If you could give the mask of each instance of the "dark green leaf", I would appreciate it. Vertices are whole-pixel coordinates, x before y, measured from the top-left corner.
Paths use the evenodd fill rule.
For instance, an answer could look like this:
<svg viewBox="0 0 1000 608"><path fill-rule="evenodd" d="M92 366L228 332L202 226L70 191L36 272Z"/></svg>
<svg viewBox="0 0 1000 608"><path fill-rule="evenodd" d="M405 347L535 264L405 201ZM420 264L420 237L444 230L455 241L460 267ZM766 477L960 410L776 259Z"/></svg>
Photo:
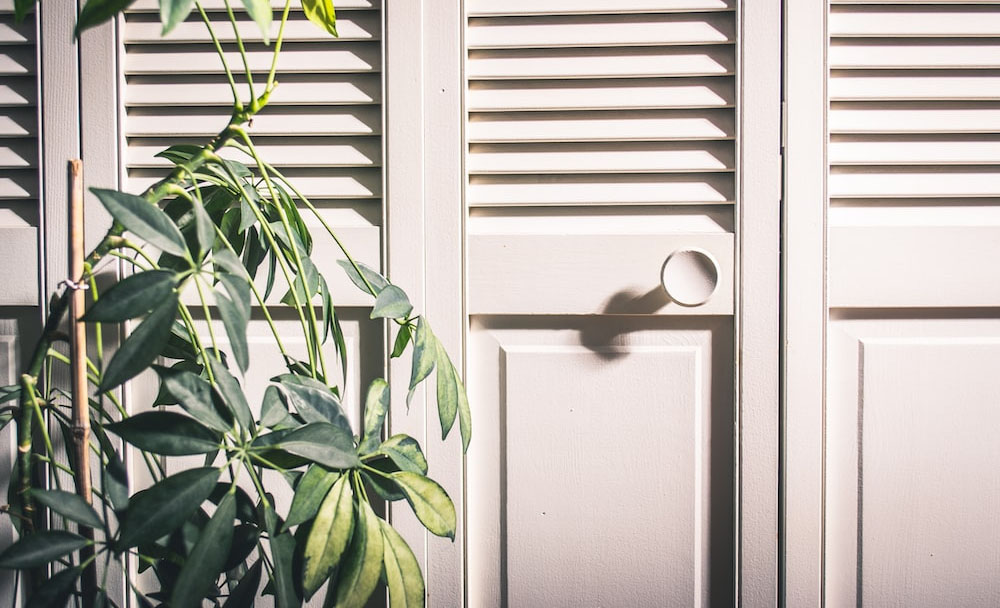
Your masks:
<svg viewBox="0 0 1000 608"><path fill-rule="evenodd" d="M166 253L180 257L187 257L186 243L176 224L158 207L139 197L118 191L95 188L91 190L114 218L122 224L125 228Z"/></svg>
<svg viewBox="0 0 1000 608"><path fill-rule="evenodd" d="M20 398L21 389L19 385L7 385L9 386L0 387L0 404L13 400L16 400Z"/></svg>
<svg viewBox="0 0 1000 608"><path fill-rule="evenodd" d="M252 414L243 391L235 378L222 363L213 357L209 357L209 362L218 391L224 402L239 423L242 428L251 432L254 430Z"/></svg>
<svg viewBox="0 0 1000 608"><path fill-rule="evenodd" d="M258 437L253 443L253 447L260 449L279 449L334 469L344 469L356 467L360 464L353 443L353 437L338 426L323 422L307 424L293 431L279 431Z"/></svg>
<svg viewBox="0 0 1000 608"><path fill-rule="evenodd" d="M392 480L375 473L371 473L363 470L362 474L369 486L373 488L381 499L392 502L405 499L405 495ZM390 459L386 457L382 457L366 461L366 466L385 473L390 473L399 471L399 467Z"/></svg>
<svg viewBox="0 0 1000 608"><path fill-rule="evenodd" d="M447 438L456 418L458 407L458 399L457 374L442 346L438 342L437 349L436 395L439 418L442 434L442 440Z"/></svg>
<svg viewBox="0 0 1000 608"><path fill-rule="evenodd" d="M194 0L159 0L160 14L160 19L163 25L161 36L167 35L175 26L186 18L194 6Z"/></svg>
<svg viewBox="0 0 1000 608"><path fill-rule="evenodd" d="M212 260L217 272L220 270L241 278L246 276L246 270L239 258L231 251L227 249L221 249L214 252Z"/></svg>
<svg viewBox="0 0 1000 608"><path fill-rule="evenodd" d="M102 482L105 495L115 510L119 512L126 510L129 502L127 472L118 454L113 450L105 450L109 462L102 469Z"/></svg>
<svg viewBox="0 0 1000 608"><path fill-rule="evenodd" d="M162 356L167 358L185 360L193 362L198 356L191 339L188 331L181 322L175 321L171 329L167 344L161 352Z"/></svg>
<svg viewBox="0 0 1000 608"><path fill-rule="evenodd" d="M195 201L191 205L194 218L196 241L199 248L199 252L196 259L201 260L210 252L215 241L215 225L208 213L203 205Z"/></svg>
<svg viewBox="0 0 1000 608"><path fill-rule="evenodd" d="M177 311L178 297L177 292L171 292L165 300L146 317L125 340L108 365L101 380L98 392L105 392L118 386L148 368L167 344Z"/></svg>
<svg viewBox="0 0 1000 608"><path fill-rule="evenodd" d="M83 31L90 28L101 24L111 19L119 12L131 5L136 0L88 0L80 12L74 32L74 36L78 38Z"/></svg>
<svg viewBox="0 0 1000 608"><path fill-rule="evenodd" d="M26 608L49 608L65 606L75 588L75 584L82 571L81 567L73 567L58 572L38 587L27 603Z"/></svg>
<svg viewBox="0 0 1000 608"><path fill-rule="evenodd" d="M402 355L410 341L412 336L411 325L406 323L405 325L401 326L394 343L394 346L391 354L391 358L397 358Z"/></svg>
<svg viewBox="0 0 1000 608"><path fill-rule="evenodd" d="M401 471L388 476L400 487L421 523L433 534L454 539L456 524L456 514L454 505L449 497L442 487L432 480L422 475L406 471Z"/></svg>
<svg viewBox="0 0 1000 608"><path fill-rule="evenodd" d="M417 322L415 334L409 391L407 397L407 404L409 404L418 384L430 374L434 367L437 355L437 339L431 330L429 324L424 317L420 317Z"/></svg>
<svg viewBox="0 0 1000 608"><path fill-rule="evenodd" d="M230 594L222 608L243 608L254 605L262 575L263 560L258 560L241 579L239 583L236 587Z"/></svg>
<svg viewBox="0 0 1000 608"><path fill-rule="evenodd" d="M296 486L293 498L283 530L300 524L313 518L316 514L325 496L336 481L340 477L339 473L330 472L318 465L311 465Z"/></svg>
<svg viewBox="0 0 1000 608"><path fill-rule="evenodd" d="M350 280L362 291L366 293L370 293L368 286L362 278L363 275L374 290L376 295L389 284L388 280L384 278L381 274L363 263L357 262L357 266L360 270L362 274L359 274L349 260L337 260L337 262L344 270Z"/></svg>
<svg viewBox="0 0 1000 608"><path fill-rule="evenodd" d="M366 398L364 413L364 432L359 448L360 453L365 454L369 453L378 447L385 418L389 408L390 394L388 385L384 379L378 378L370 384Z"/></svg>
<svg viewBox="0 0 1000 608"><path fill-rule="evenodd" d="M215 406L212 399L212 387L206 380L191 372L180 369L168 368L153 366L161 378L163 388L174 401L201 423L217 431L224 433L232 429L232 419L226 420Z"/></svg>
<svg viewBox="0 0 1000 608"><path fill-rule="evenodd" d="M15 19L15 23L20 25L29 11L35 6L37 0L14 0Z"/></svg>
<svg viewBox="0 0 1000 608"><path fill-rule="evenodd" d="M269 524L270 545L274 566L271 579L277 608L296 608L300 606L301 600L298 595L293 574L293 565L296 541L291 533L276 534L277 520L271 509L268 517L273 523Z"/></svg>
<svg viewBox="0 0 1000 608"><path fill-rule="evenodd" d="M339 564L350 539L354 525L353 493L347 475L341 475L327 494L321 505L309 531L303 555L303 585L304 595L307 600L315 593Z"/></svg>
<svg viewBox="0 0 1000 608"><path fill-rule="evenodd" d="M247 329L250 317L250 291L249 286L245 281L228 274L222 274L220 279L229 297L217 293L216 302L234 353L235 358L241 370L245 373L249 365L249 352L247 340Z"/></svg>
<svg viewBox="0 0 1000 608"><path fill-rule="evenodd" d="M395 285L388 285L380 291L377 297L372 311L370 315L371 319L381 318L402 319L408 317L412 311L413 307L404 291Z"/></svg>
<svg viewBox="0 0 1000 608"><path fill-rule="evenodd" d="M260 424L266 427L274 429L286 428L296 423L291 417L280 395L279 389L273 385L266 388L262 403Z"/></svg>
<svg viewBox="0 0 1000 608"><path fill-rule="evenodd" d="M336 586L331 585L325 605L331 605L329 594L334 596L336 608L362 608L374 590L381 574L384 548L380 528L379 519L366 501L361 501L358 507L357 521L355 525L350 547L343 565L337 576Z"/></svg>
<svg viewBox="0 0 1000 608"><path fill-rule="evenodd" d="M273 15L269 0L242 0L244 6L248 14L257 24L260 29L265 45L269 43L269 29L273 19Z"/></svg>
<svg viewBox="0 0 1000 608"><path fill-rule="evenodd" d="M37 532L23 537L0 553L0 568L13 569L25 569L41 566L90 544L88 540L76 534L60 530L50 530Z"/></svg>
<svg viewBox="0 0 1000 608"><path fill-rule="evenodd" d="M428 469L428 465L417 440L408 435L398 434L389 438L379 446L378 451L387 456L395 463L400 470L426 475Z"/></svg>
<svg viewBox="0 0 1000 608"><path fill-rule="evenodd" d="M299 415L307 422L329 422L341 428L348 434L352 434L350 423L338 400L327 387L320 388L294 383L282 382L281 386L289 398L290 404L294 406Z"/></svg>
<svg viewBox="0 0 1000 608"><path fill-rule="evenodd" d="M120 281L100 296L97 302L83 315L82 320L89 322L119 322L139 317L158 307L173 291L177 283L177 277L172 271L162 270L151 270L134 274Z"/></svg>
<svg viewBox="0 0 1000 608"><path fill-rule="evenodd" d="M208 453L219 449L220 439L217 434L194 419L174 412L153 411L138 414L113 424L107 425L106 428L142 450L158 454L173 456Z"/></svg>
<svg viewBox="0 0 1000 608"><path fill-rule="evenodd" d="M232 543L235 517L235 496L229 493L219 504L215 512L203 529L180 572L171 597L170 606L174 608L183 608L201 606L201 601L214 587L214 583L218 575L222 571Z"/></svg>
<svg viewBox="0 0 1000 608"><path fill-rule="evenodd" d="M116 548L121 551L145 542L152 542L181 526L199 507L211 493L221 473L221 469L206 467L186 470L166 478L147 489L139 492L131 497L129 508L122 521Z"/></svg>
<svg viewBox="0 0 1000 608"><path fill-rule="evenodd" d="M418 562L411 548L392 526L383 520L379 520L383 540L384 550L383 562L385 578L389 593L389 608L410 608L423 607L425 603L425 587L422 573Z"/></svg>
<svg viewBox="0 0 1000 608"><path fill-rule="evenodd" d="M335 12L332 0L301 0L302 7L307 17L315 24L336 37L338 36L336 28L336 19Z"/></svg>
<svg viewBox="0 0 1000 608"><path fill-rule="evenodd" d="M82 525L99 529L103 528L103 523L96 511L79 495L59 490L48 490L36 489L30 494L35 500L63 517Z"/></svg>
<svg viewBox="0 0 1000 608"><path fill-rule="evenodd" d="M236 568L247 559L256 547L260 534L260 530L256 525L250 524L242 524L234 528L232 545L223 567L223 571L228 571Z"/></svg>

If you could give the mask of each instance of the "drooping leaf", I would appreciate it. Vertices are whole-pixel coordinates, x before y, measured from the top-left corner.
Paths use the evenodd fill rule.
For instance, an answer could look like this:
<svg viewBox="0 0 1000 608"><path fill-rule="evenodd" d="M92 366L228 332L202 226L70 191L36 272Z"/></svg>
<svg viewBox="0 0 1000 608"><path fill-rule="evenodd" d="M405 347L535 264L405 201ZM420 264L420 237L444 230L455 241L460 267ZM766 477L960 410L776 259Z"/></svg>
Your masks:
<svg viewBox="0 0 1000 608"><path fill-rule="evenodd" d="M185 241L178 227L160 208L137 196L113 190L91 188L91 190L114 218L122 224L125 228L166 253L184 258L187 254Z"/></svg>
<svg viewBox="0 0 1000 608"><path fill-rule="evenodd" d="M372 311L370 315L371 319L381 318L402 319L408 317L412 311L413 307L404 291L395 285L388 285L380 291L377 297Z"/></svg>
<svg viewBox="0 0 1000 608"><path fill-rule="evenodd" d="M229 297L217 293L216 302L232 347L234 355L241 371L245 373L249 365L249 352L247 340L247 329L250 318L250 289L247 282L228 274L222 274L220 279Z"/></svg>
<svg viewBox="0 0 1000 608"><path fill-rule="evenodd" d="M289 306L295 306L295 297L297 296L299 303L304 306L311 302L320 289L320 274L318 270L309 258L303 254L300 254L300 261L302 264L303 272L296 275L288 292L282 297L281 302ZM289 259L289 263L294 266L294 260Z"/></svg>
<svg viewBox="0 0 1000 608"><path fill-rule="evenodd" d="M50 490L34 489L30 495L38 502L67 519L88 527L99 529L103 528L103 523L95 509L79 495L59 490Z"/></svg>
<svg viewBox="0 0 1000 608"><path fill-rule="evenodd" d="M408 435L398 434L389 438L378 447L378 451L391 459L400 470L426 475L429 466L417 440Z"/></svg>
<svg viewBox="0 0 1000 608"><path fill-rule="evenodd" d="M124 464L116 451L110 449L105 451L109 462L101 469L102 479L102 485L106 497L117 512L121 512L127 509L129 501L128 488L128 477Z"/></svg>
<svg viewBox="0 0 1000 608"><path fill-rule="evenodd" d="M241 278L246 276L246 270L239 258L231 251L227 249L220 249L213 253L212 261L215 267L216 273L220 270Z"/></svg>
<svg viewBox="0 0 1000 608"><path fill-rule="evenodd" d="M105 392L120 385L149 367L167 343L177 311L178 296L177 292L171 292L135 329L126 339L110 361L102 377L98 392Z"/></svg>
<svg viewBox="0 0 1000 608"><path fill-rule="evenodd" d="M272 385L267 387L262 402L260 424L268 428L277 429L287 428L297 423L291 417L280 395L279 389Z"/></svg>
<svg viewBox="0 0 1000 608"><path fill-rule="evenodd" d="M277 608L298 608L301 604L301 599L298 594L293 573L294 554L296 542L291 533L287 532L278 534L277 530L279 525L278 518L272 509L266 509L266 516L269 535L269 540L273 561L273 568L270 584L273 588Z"/></svg>
<svg viewBox="0 0 1000 608"><path fill-rule="evenodd" d="M26 608L48 608L65 606L75 588L75 584L82 572L82 568L78 566L62 570L54 575L37 588L27 603Z"/></svg>
<svg viewBox="0 0 1000 608"><path fill-rule="evenodd" d="M79 549L91 543L86 538L70 532L61 530L46 530L24 536L5 550L0 555L0 568L13 569L24 569L42 566L56 559Z"/></svg>
<svg viewBox="0 0 1000 608"><path fill-rule="evenodd" d="M354 525L353 493L347 475L341 475L326 495L310 528L303 555L303 587L305 598L309 599L320 587L339 564L350 539Z"/></svg>
<svg viewBox="0 0 1000 608"><path fill-rule="evenodd" d="M150 411L131 416L119 422L107 425L106 428L140 449L157 454L173 456L208 453L218 450L220 446L220 436L194 419L174 412L162 411Z"/></svg>
<svg viewBox="0 0 1000 608"><path fill-rule="evenodd" d="M411 325L407 323L400 328L394 343L394 346L390 358L397 358L401 356L405 350L411 339L412 335Z"/></svg>
<svg viewBox="0 0 1000 608"><path fill-rule="evenodd" d="M466 453L471 442L472 426L471 410L466 390L460 379L458 379L456 373L456 379L458 398L458 411L460 431L463 447L463 453Z"/></svg>
<svg viewBox="0 0 1000 608"><path fill-rule="evenodd" d="M330 472L318 465L311 465L296 486L291 505L284 526L283 531L300 524L313 518L319 509L320 505L333 485L341 475L337 473Z"/></svg>
<svg viewBox="0 0 1000 608"><path fill-rule="evenodd" d="M252 413L243 391L235 377L231 374L224 364L213 357L209 357L209 364L215 381L215 385L221 398L242 428L251 432L254 430Z"/></svg>
<svg viewBox="0 0 1000 608"><path fill-rule="evenodd" d="M424 317L420 317L417 322L414 339L413 356L411 368L411 376L409 390L407 397L408 405L417 387L433 370L437 356L437 339L431 330L429 324Z"/></svg>
<svg viewBox="0 0 1000 608"><path fill-rule="evenodd" d="M199 507L207 498L214 488L222 470L211 467L203 467L186 470L166 478L147 489L139 492L131 497L129 507L122 521L118 539L115 545L119 552L145 542L152 542L181 526Z"/></svg>
<svg viewBox="0 0 1000 608"><path fill-rule="evenodd" d="M259 559L247 572L240 580L239 584L233 589L222 608L242 608L253 605L254 599L256 598L262 575L263 560Z"/></svg>
<svg viewBox="0 0 1000 608"><path fill-rule="evenodd" d="M198 254L196 260L202 260L210 252L215 241L215 224L203 205L196 201L191 204L194 219L196 240L199 248Z"/></svg>
<svg viewBox="0 0 1000 608"><path fill-rule="evenodd" d="M260 535L260 530L256 525L245 523L234 527L232 543L229 552L221 571L228 571L236 568L245 561L256 548Z"/></svg>
<svg viewBox="0 0 1000 608"><path fill-rule="evenodd" d="M14 0L15 20L15 24L21 24L27 14L35 5L37 0Z"/></svg>
<svg viewBox="0 0 1000 608"><path fill-rule="evenodd" d="M202 530L198 539L181 570L171 596L170 607L175 608L183 608L201 606L201 601L214 587L214 583L218 575L222 570L232 542L235 517L235 498L233 494L227 494L219 504L215 512Z"/></svg>
<svg viewBox="0 0 1000 608"><path fill-rule="evenodd" d="M446 439L454 423L458 408L458 399L457 374L440 343L437 342L437 352L436 395L439 418L442 434L442 440Z"/></svg>
<svg viewBox="0 0 1000 608"><path fill-rule="evenodd" d="M332 424L320 422L321 423L310 423L291 431L278 431L258 437L251 446L260 450L278 449L334 469L344 469L356 467L360 462L355 451L351 434Z"/></svg>
<svg viewBox="0 0 1000 608"><path fill-rule="evenodd" d="M103 293L95 304L83 315L82 320L88 322L119 322L139 317L158 307L173 291L177 283L177 276L170 270L149 270L132 275L120 281Z"/></svg>
<svg viewBox="0 0 1000 608"><path fill-rule="evenodd" d="M290 404L294 406L299 415L307 422L327 422L339 427L349 434L353 434L350 423L339 401L327 387L319 388L302 384L281 381L281 386L289 398Z"/></svg>
<svg viewBox="0 0 1000 608"><path fill-rule="evenodd" d="M309 20L335 37L338 36L336 28L336 19L335 12L332 0L301 0L302 7Z"/></svg>
<svg viewBox="0 0 1000 608"><path fill-rule="evenodd" d="M249 16L257 23L262 35L264 44L269 44L269 29L272 23L273 15L269 0L242 0L244 6Z"/></svg>
<svg viewBox="0 0 1000 608"><path fill-rule="evenodd" d="M101 24L111 19L117 14L132 4L136 0L88 0L80 12L74 32L74 36L78 39L82 31ZM16 6L20 6L23 3L19 0ZM34 4L33 0L29 3Z"/></svg>
<svg viewBox="0 0 1000 608"><path fill-rule="evenodd" d="M454 540L457 521L455 508L450 498L441 486L425 476L407 471L401 471L388 476L400 487L421 523L433 534Z"/></svg>
<svg viewBox="0 0 1000 608"><path fill-rule="evenodd" d="M385 577L389 593L389 608L422 608L425 604L425 586L420 566L412 550L406 542L392 526L383 520L379 520L384 548L383 564Z"/></svg>
<svg viewBox="0 0 1000 608"><path fill-rule="evenodd" d="M385 418L389 408L390 394L388 384L384 379L378 378L370 384L366 398L364 413L364 432L359 448L360 453L365 454L369 453L378 447Z"/></svg>
<svg viewBox="0 0 1000 608"><path fill-rule="evenodd" d="M168 34L179 23L185 19L194 7L194 0L159 0L160 14L160 20L163 25L161 36Z"/></svg>
<svg viewBox="0 0 1000 608"><path fill-rule="evenodd" d="M232 418L226 420L215 406L212 399L212 387L205 379L189 371L178 369L153 366L160 376L163 388L172 399L192 416L201 423L219 432L228 432L232 427Z"/></svg>
<svg viewBox="0 0 1000 608"><path fill-rule="evenodd" d="M344 270L351 282L361 290L366 293L371 293L364 279L370 284L376 295L389 284L388 280L375 270L360 262L356 262L361 274L356 270L349 260L340 259L337 262Z"/></svg>
<svg viewBox="0 0 1000 608"><path fill-rule="evenodd" d="M368 485L375 490L379 497L387 501L397 501L405 499L405 495L393 481L379 474L365 470L361 472ZM399 467L389 457L382 457L365 461L366 466L386 474L399 471Z"/></svg>
<svg viewBox="0 0 1000 608"><path fill-rule="evenodd" d="M333 604L338 608L362 608L376 587L381 573L384 547L380 530L379 519L372 510L368 502L362 500L358 505L358 512L350 547L345 561L338 574L336 585L331 585L325 605ZM330 602L330 593L335 597L335 603Z"/></svg>

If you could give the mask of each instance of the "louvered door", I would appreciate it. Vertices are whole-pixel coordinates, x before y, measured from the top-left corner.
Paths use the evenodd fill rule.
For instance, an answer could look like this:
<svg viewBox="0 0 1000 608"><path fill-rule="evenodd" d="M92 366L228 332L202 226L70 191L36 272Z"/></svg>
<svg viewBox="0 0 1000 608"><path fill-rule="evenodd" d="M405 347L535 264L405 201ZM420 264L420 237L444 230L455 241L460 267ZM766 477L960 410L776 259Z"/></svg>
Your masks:
<svg viewBox="0 0 1000 608"><path fill-rule="evenodd" d="M996 606L1000 599L996 573L1000 566L1000 486L997 482L1000 384L996 381L1000 360L1000 288L1000 121L1000 2L836 2L812 10L828 12L828 110L814 106L811 120L790 124L789 137L827 117L827 197L814 188L812 197L793 196L790 205L825 206L827 274L825 319L817 317L814 327L826 334L825 363L809 371L791 363L789 382L804 385L825 373L825 403L800 399L788 402L791 469L811 461L814 483L788 486L790 522L812 513L813 525L790 527L789 584L799 605L857 606ZM794 103L796 86L822 86L801 71L789 78ZM811 281L799 275L788 281L789 297ZM788 150L790 162L807 151L795 146ZM790 259L810 248L801 244L791 247ZM809 226L799 223L789 226L790 237ZM788 337L793 345L803 336L791 331ZM826 442L807 444L819 432ZM803 426L809 411L819 415ZM791 54L807 50L791 44Z"/></svg>
<svg viewBox="0 0 1000 608"><path fill-rule="evenodd" d="M476 423L467 476L469 602L471 606L728 605L732 602L734 562L733 432L734 246L737 167L736 4L720 0L641 2L466 2L466 176L469 340L468 377ZM700 268L718 281L705 302L686 307L666 295L660 284L661 268L674 251L696 249L716 264Z"/></svg>

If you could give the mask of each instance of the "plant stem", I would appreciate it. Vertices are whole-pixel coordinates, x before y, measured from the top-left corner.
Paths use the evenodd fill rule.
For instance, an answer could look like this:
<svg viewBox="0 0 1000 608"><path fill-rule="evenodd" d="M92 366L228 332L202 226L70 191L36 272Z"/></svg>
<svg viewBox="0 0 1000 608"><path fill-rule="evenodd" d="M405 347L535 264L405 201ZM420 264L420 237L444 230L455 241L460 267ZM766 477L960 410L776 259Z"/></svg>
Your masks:
<svg viewBox="0 0 1000 608"><path fill-rule="evenodd" d="M288 18L290 6L290 0L286 0L284 7L277 37L275 41L274 51L272 56L272 60L264 92L258 101L266 104L271 93L275 85L275 78L278 58L281 50L285 26Z"/></svg>
<svg viewBox="0 0 1000 608"><path fill-rule="evenodd" d="M236 84L231 71L225 59L224 52L211 24L211 23L200 2L195 2L196 6L203 21L208 31L224 69L229 85L230 85L233 99L233 116L236 116L244 111L244 107L241 101L238 93Z"/></svg>
<svg viewBox="0 0 1000 608"><path fill-rule="evenodd" d="M224 0L225 7L233 30L239 52L243 63L248 85L251 104L256 104L256 99L253 84L253 75L249 65L242 38L238 30L238 26L230 4L228 0Z"/></svg>

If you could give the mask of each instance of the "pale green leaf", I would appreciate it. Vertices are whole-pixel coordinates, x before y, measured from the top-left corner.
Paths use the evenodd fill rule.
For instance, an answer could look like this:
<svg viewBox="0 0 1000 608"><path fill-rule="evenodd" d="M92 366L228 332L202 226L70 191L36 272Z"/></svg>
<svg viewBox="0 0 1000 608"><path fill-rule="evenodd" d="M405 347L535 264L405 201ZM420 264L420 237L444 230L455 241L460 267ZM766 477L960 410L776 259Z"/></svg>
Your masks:
<svg viewBox="0 0 1000 608"><path fill-rule="evenodd" d="M433 534L454 539L457 522L455 507L450 498L441 486L425 476L407 471L401 471L388 475L404 493L421 523Z"/></svg>
<svg viewBox="0 0 1000 608"><path fill-rule="evenodd" d="M163 26L161 35L165 35L174 29L176 25L185 19L194 7L194 0L159 0L160 14L160 19Z"/></svg>
<svg viewBox="0 0 1000 608"><path fill-rule="evenodd" d="M303 10L309 20L335 37L337 37L335 9L331 0L301 0Z"/></svg>
<svg viewBox="0 0 1000 608"><path fill-rule="evenodd" d="M388 385L384 379L378 378L370 384L365 402L364 417L364 428L363 437L359 446L360 453L365 454L377 449L380 441L382 428L389 408L390 394Z"/></svg>
<svg viewBox="0 0 1000 608"><path fill-rule="evenodd" d="M417 322L414 339L413 356L411 368L411 375L407 403L411 400L416 388L433 370L437 357L437 339L431 330L430 326L424 317L420 317Z"/></svg>
<svg viewBox="0 0 1000 608"><path fill-rule="evenodd" d="M344 270L351 282L361 290L366 293L371 293L365 282L366 279L376 294L377 294L389 284L388 280L375 270L360 262L356 262L357 266L361 273L360 275L350 261L342 259L337 262Z"/></svg>
<svg viewBox="0 0 1000 608"><path fill-rule="evenodd" d="M381 318L404 319L412 312L413 307L404 291L395 285L388 285L379 292L370 315L371 319Z"/></svg>
<svg viewBox="0 0 1000 608"><path fill-rule="evenodd" d="M282 531L286 530L311 519L316 515L323 500L341 474L328 471L319 465L311 465L297 483L290 508Z"/></svg>
<svg viewBox="0 0 1000 608"><path fill-rule="evenodd" d="M400 470L426 475L429 466L417 440L408 435L398 434L389 438L379 446L378 452L389 457Z"/></svg>
<svg viewBox="0 0 1000 608"><path fill-rule="evenodd" d="M348 475L341 475L329 491L320 506L309 532L306 542L303 557L303 587L305 598L309 599L327 579L334 568L338 566L350 540L354 524L353 494Z"/></svg>
<svg viewBox="0 0 1000 608"><path fill-rule="evenodd" d="M425 586L420 566L412 550L406 542L392 526L383 520L379 520L380 527L383 539L384 551L383 561L385 578L389 593L389 608L422 608L425 604Z"/></svg>
<svg viewBox="0 0 1000 608"><path fill-rule="evenodd" d="M345 561L338 574L336 584L330 588L325 606L333 605L337 608L363 608L377 585L381 574L384 547L378 518L372 510L367 501L361 501L358 506L357 520L350 546ZM334 601L330 601L331 593Z"/></svg>
<svg viewBox="0 0 1000 608"><path fill-rule="evenodd" d="M253 19L260 29L264 43L269 45L269 30L273 19L273 15L269 0L241 0L249 16Z"/></svg>

